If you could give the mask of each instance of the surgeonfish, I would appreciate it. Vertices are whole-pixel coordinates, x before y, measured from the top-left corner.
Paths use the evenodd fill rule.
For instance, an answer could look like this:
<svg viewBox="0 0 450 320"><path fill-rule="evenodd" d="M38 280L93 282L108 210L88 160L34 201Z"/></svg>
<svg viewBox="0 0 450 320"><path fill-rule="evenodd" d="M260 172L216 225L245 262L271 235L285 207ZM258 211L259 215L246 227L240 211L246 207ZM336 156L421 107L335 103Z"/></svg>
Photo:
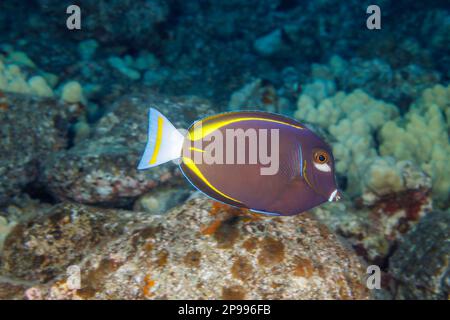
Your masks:
<svg viewBox="0 0 450 320"><path fill-rule="evenodd" d="M296 215L328 201L338 201L341 196L338 190L335 177L334 160L330 146L308 128L295 120L277 114L255 111L229 112L207 117L192 124L185 134L175 128L170 121L156 109L150 108L149 119L148 140L141 160L138 166L140 170L154 167L172 160L177 160L182 173L193 186L211 198L232 206L249 209L254 212L270 215Z"/></svg>

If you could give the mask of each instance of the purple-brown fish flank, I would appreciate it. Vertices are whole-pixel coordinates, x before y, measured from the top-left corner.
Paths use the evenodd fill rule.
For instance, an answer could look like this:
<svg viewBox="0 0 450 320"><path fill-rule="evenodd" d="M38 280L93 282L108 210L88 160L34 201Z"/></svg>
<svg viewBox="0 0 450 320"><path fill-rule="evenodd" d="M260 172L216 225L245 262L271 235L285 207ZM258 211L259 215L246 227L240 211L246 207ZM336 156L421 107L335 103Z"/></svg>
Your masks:
<svg viewBox="0 0 450 320"><path fill-rule="evenodd" d="M313 185L310 188L306 182L307 176L302 178L302 169L300 165L300 157L299 150L303 149L300 144L300 138L303 131L310 131L294 120L278 115L259 112L236 112L207 118L202 121L202 126L206 127L217 122L225 122L235 119L245 119L228 124L219 128L223 137L227 137L225 130L248 129L278 129L280 145L279 156L279 172L273 176L260 174L261 164L209 164L201 163L196 166L203 175L221 194L206 185L185 163L181 163L181 168L190 181L199 189L211 197L226 203L259 211L287 214L296 214L313 206L308 199L312 199L314 203L327 201L327 197L316 194L305 189L314 189ZM182 148L189 148L193 146L193 141L187 138ZM202 145L206 146L211 143L208 139L210 134L203 137ZM225 197L222 194L239 201L237 202ZM226 157L226 148L224 148L224 157ZM251 118L260 120L249 120ZM240 151L235 149L235 153Z"/></svg>
<svg viewBox="0 0 450 320"><path fill-rule="evenodd" d="M185 137L178 155L181 159L180 167L187 179L198 189L212 198L230 205L247 208L255 211L269 214L288 215L298 214L329 200L336 200L337 190L334 175L334 165L330 147L309 129L296 121L280 115L262 112L230 112L209 117L194 123L189 129ZM162 147L163 156L150 154L153 159L164 158L165 155L173 152ZM139 168L150 167L143 158ZM157 143L149 137L148 148ZM156 112L152 118L156 119Z"/></svg>

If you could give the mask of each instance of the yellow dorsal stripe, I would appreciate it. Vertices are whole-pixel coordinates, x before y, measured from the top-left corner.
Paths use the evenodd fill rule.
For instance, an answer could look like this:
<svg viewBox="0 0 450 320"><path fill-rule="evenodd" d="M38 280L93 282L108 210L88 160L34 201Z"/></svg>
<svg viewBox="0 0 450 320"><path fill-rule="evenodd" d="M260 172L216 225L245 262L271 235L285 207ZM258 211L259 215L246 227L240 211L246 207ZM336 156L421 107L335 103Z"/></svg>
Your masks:
<svg viewBox="0 0 450 320"><path fill-rule="evenodd" d="M183 163L196 175L209 187L217 193L226 198L239 203L241 202L237 200L229 196L228 196L221 192L210 183L204 176L198 168L192 159L185 157L183 157Z"/></svg>
<svg viewBox="0 0 450 320"><path fill-rule="evenodd" d="M191 150L199 152L204 152L206 151L198 148L192 147L190 147L190 151Z"/></svg>
<svg viewBox="0 0 450 320"><path fill-rule="evenodd" d="M272 119L256 117L244 117L240 118L233 119L220 121L215 123L208 124L203 126L201 121L195 124L192 132L189 132L189 139L192 141L198 140L203 138L214 131L222 127L236 122L245 121L264 121L268 122L277 123L290 126L299 129L303 129L303 127L295 125L282 121Z"/></svg>
<svg viewBox="0 0 450 320"><path fill-rule="evenodd" d="M163 117L159 116L157 122L157 132L155 144L153 152L152 157L150 160L149 164L153 164L156 162L160 147L162 138L163 124L164 120Z"/></svg>

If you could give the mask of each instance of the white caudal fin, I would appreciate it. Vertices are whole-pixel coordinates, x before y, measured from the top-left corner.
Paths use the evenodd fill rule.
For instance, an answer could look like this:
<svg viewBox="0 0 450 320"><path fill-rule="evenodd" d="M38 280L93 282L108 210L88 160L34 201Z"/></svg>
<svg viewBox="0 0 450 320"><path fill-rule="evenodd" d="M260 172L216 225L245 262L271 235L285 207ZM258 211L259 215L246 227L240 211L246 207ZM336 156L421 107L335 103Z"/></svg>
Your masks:
<svg viewBox="0 0 450 320"><path fill-rule="evenodd" d="M184 136L175 128L171 122L158 111L156 109L150 108L149 113L148 141L144 153L138 166L139 170L145 169L157 166L166 162L177 159L181 156L181 152L184 139Z"/></svg>

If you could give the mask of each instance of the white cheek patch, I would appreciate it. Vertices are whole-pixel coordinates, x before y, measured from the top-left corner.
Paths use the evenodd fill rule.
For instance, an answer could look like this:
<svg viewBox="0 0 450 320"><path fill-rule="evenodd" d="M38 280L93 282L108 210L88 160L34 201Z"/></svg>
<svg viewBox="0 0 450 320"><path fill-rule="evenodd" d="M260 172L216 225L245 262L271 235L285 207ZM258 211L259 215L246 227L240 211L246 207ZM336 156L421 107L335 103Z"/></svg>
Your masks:
<svg viewBox="0 0 450 320"><path fill-rule="evenodd" d="M314 163L315 169L316 167L319 171L326 172L331 172L331 167L326 163L320 164Z"/></svg>

